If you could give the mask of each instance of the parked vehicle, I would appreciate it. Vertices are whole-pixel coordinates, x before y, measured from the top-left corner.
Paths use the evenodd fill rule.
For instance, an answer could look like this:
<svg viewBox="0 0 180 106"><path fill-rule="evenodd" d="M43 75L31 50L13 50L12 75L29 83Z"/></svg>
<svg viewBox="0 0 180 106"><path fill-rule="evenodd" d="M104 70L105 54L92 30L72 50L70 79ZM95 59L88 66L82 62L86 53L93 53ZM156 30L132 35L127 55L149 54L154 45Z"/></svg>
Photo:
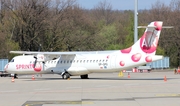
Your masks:
<svg viewBox="0 0 180 106"><path fill-rule="evenodd" d="M147 71L145 72L150 72L151 71L151 67L149 66L138 66L137 68L139 72L142 72L140 73Z"/></svg>
<svg viewBox="0 0 180 106"><path fill-rule="evenodd" d="M0 74L1 77L10 77L12 75L6 72L2 71L1 71Z"/></svg>

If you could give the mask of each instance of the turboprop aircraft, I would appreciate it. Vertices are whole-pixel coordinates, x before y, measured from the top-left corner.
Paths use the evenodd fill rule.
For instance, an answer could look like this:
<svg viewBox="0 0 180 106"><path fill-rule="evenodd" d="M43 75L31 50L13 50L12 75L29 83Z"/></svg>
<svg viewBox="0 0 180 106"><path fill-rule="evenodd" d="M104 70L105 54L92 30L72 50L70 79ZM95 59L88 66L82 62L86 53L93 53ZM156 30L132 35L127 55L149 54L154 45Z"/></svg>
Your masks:
<svg viewBox="0 0 180 106"><path fill-rule="evenodd" d="M98 51L90 51L68 52L46 52L24 51L10 51L10 53L23 54L19 56L15 56L5 67L5 71L14 75L14 78L17 78L17 75L22 74L48 74L52 73L53 74L55 73L61 75L63 79L67 79L71 76L81 76L82 79L88 79L88 74L93 73L114 72L118 72L122 70L131 68L136 67L140 65L146 64L146 63L159 60L163 58L163 56L159 55L155 55L162 27L163 22L159 21L156 21L152 22L147 26L145 31L141 38L134 44L130 47L122 50Z"/></svg>

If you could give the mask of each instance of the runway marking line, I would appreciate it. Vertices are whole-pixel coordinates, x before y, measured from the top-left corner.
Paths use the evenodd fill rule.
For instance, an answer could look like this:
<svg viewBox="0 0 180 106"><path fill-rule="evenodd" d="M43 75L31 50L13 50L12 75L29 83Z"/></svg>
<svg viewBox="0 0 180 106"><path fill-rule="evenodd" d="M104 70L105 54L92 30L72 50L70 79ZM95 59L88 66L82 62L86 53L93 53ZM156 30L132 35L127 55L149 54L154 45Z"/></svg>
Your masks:
<svg viewBox="0 0 180 106"><path fill-rule="evenodd" d="M34 106L38 105L51 104L94 104L94 102L88 101L27 101L21 106Z"/></svg>
<svg viewBox="0 0 180 106"><path fill-rule="evenodd" d="M180 95L180 94L156 94L156 96L163 97L179 97Z"/></svg>
<svg viewBox="0 0 180 106"><path fill-rule="evenodd" d="M82 104L95 104L93 102L89 101L82 101Z"/></svg>

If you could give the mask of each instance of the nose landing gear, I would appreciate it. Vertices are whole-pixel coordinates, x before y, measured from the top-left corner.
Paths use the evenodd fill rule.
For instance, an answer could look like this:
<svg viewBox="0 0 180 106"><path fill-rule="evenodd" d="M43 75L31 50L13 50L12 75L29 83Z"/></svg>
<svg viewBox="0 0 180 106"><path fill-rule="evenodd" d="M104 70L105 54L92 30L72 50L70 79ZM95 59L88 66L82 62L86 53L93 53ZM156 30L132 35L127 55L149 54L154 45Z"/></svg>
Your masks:
<svg viewBox="0 0 180 106"><path fill-rule="evenodd" d="M14 77L14 79L18 79L18 75L16 74L11 74L12 77Z"/></svg>

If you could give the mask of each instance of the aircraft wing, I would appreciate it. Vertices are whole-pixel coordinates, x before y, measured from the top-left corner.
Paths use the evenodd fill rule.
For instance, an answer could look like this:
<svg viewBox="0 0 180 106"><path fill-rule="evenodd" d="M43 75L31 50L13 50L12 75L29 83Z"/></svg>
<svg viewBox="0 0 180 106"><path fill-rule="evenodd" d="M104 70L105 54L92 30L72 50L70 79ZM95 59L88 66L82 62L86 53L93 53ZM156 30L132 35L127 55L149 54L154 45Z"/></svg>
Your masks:
<svg viewBox="0 0 180 106"><path fill-rule="evenodd" d="M139 26L136 28L156 28L156 26ZM172 26L162 26L162 28L175 28Z"/></svg>
<svg viewBox="0 0 180 106"><path fill-rule="evenodd" d="M79 51L65 52L44 52L30 51L10 51L10 53L19 54L28 54L35 55L39 54L48 55L57 55L55 56L60 55L75 55L80 54L78 55L87 54L96 54L111 53L115 51Z"/></svg>
<svg viewBox="0 0 180 106"><path fill-rule="evenodd" d="M31 55L35 55L38 59L38 61L45 61L52 60L59 57L64 57L65 56L72 57L76 56L76 53L70 52L44 52L30 51L10 51L10 53L19 54ZM45 58L41 58L45 56L46 57L46 60L44 60Z"/></svg>
<svg viewBox="0 0 180 106"><path fill-rule="evenodd" d="M34 55L40 54L47 55L76 55L76 53L72 52L43 52L29 51L10 51L10 53L19 54L27 54L31 55L29 54Z"/></svg>

